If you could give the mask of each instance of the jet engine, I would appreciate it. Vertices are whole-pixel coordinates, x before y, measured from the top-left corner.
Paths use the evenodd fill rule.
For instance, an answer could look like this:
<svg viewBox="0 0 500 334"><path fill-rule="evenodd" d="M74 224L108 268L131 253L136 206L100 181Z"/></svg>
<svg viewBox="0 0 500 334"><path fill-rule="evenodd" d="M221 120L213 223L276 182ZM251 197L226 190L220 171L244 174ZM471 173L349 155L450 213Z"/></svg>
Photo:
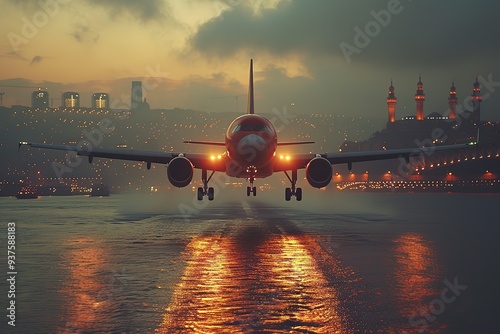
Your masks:
<svg viewBox="0 0 500 334"><path fill-rule="evenodd" d="M167 167L167 175L168 179L173 186L181 188L187 186L191 183L193 176L193 172L194 168L190 160L182 156L178 156L171 160Z"/></svg>
<svg viewBox="0 0 500 334"><path fill-rule="evenodd" d="M332 167L330 162L326 159L322 157L315 157L310 161L306 167L306 176L307 180L311 186L317 188L321 188L327 186L331 182L333 173Z"/></svg>

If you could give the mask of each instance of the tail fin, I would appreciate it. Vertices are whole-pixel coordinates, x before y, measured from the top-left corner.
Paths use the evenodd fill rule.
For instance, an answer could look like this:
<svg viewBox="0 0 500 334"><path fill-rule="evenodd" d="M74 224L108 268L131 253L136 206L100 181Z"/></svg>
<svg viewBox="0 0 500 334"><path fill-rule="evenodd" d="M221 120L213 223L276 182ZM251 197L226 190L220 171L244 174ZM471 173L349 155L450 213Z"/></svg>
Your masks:
<svg viewBox="0 0 500 334"><path fill-rule="evenodd" d="M247 114L254 114L254 92L253 73L253 59L250 59L250 69L249 84L248 99L247 110Z"/></svg>

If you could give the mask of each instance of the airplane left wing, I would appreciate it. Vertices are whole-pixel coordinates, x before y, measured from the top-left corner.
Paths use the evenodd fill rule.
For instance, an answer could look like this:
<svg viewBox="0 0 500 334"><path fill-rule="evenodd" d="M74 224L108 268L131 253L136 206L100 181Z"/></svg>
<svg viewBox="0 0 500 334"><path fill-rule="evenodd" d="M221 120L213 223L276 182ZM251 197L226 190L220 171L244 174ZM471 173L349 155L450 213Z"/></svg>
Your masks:
<svg viewBox="0 0 500 334"><path fill-rule="evenodd" d="M225 172L226 166L225 159L213 159L210 155L193 153L186 153L186 154L170 152L163 152L121 149L90 148L83 146L55 145L41 143L21 142L19 144L19 148L24 145L36 148L56 150L60 150L70 152L74 152L78 155L88 157L88 161L92 163L93 157L133 161L146 162L149 168L151 163L167 164L173 159L181 155L189 159L195 168Z"/></svg>
<svg viewBox="0 0 500 334"><path fill-rule="evenodd" d="M439 151L444 151L461 149L465 149L477 145L477 142L472 142L461 144L437 146L418 148L371 151L349 152L339 152L319 154L311 154L313 153L294 155L281 159L277 159L274 168L274 172L286 171L296 169L304 169L310 161L316 157L321 157L327 159L332 165L345 163L350 164L357 162L361 162L399 158L402 157L409 163L411 157L416 157L422 154L428 156L434 152Z"/></svg>

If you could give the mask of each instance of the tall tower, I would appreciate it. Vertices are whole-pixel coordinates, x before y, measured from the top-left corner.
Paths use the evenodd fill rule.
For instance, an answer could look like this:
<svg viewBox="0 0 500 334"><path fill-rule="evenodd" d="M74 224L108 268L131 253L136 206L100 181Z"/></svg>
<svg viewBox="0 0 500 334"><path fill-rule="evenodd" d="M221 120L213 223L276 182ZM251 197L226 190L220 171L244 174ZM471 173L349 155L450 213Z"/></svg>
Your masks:
<svg viewBox="0 0 500 334"><path fill-rule="evenodd" d="M46 91L39 88L37 91L33 91L31 96L32 102L32 108L35 109L45 109L49 107L49 93Z"/></svg>
<svg viewBox="0 0 500 334"><path fill-rule="evenodd" d="M417 90L415 95L416 107L417 108L416 113L416 119L419 121L424 120L423 104L424 104L425 99L425 95L423 89L423 84L421 80L421 76L419 74L419 81L417 84Z"/></svg>
<svg viewBox="0 0 500 334"><path fill-rule="evenodd" d="M456 117L456 108L457 102L456 89L454 83L454 81L452 81L452 85L450 88L450 94L448 99L449 107L449 119L455 119Z"/></svg>
<svg viewBox="0 0 500 334"><path fill-rule="evenodd" d="M143 101L142 81L132 81L131 94L131 110L135 110L139 108Z"/></svg>
<svg viewBox="0 0 500 334"><path fill-rule="evenodd" d="M110 105L109 102L110 104L109 94L105 93L96 93L92 95L92 97L91 104L93 109L109 109Z"/></svg>
<svg viewBox="0 0 500 334"><path fill-rule="evenodd" d="M391 84L389 88L389 92L386 102L387 100L388 110L388 122L390 123L394 123L395 121L395 109L397 101L397 99L395 96L394 92L394 88L392 80L391 79Z"/></svg>
<svg viewBox="0 0 500 334"><path fill-rule="evenodd" d="M79 93L75 92L63 92L61 96L61 108L69 108L76 109L80 108L80 97Z"/></svg>
<svg viewBox="0 0 500 334"><path fill-rule="evenodd" d="M476 80L473 86L473 92L471 97L473 110L472 109L473 120L475 124L478 124L480 120L480 105L482 101L481 91L480 88L480 83L478 82L478 78L476 75Z"/></svg>

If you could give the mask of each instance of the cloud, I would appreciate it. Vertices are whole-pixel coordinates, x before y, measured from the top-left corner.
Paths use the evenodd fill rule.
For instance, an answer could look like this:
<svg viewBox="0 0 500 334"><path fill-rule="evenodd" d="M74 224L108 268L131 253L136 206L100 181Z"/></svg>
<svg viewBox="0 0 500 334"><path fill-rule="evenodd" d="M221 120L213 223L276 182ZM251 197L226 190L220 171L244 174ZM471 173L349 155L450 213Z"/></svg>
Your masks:
<svg viewBox="0 0 500 334"><path fill-rule="evenodd" d="M438 2L430 0L413 1L407 0L377 0L366 2L318 0L314 1L289 0L280 2L276 8L266 8L257 13L244 3L240 3L223 12L217 17L201 25L198 30L190 39L191 48L202 53L223 58L230 57L241 51L255 50L280 56L284 55L297 54L313 58L318 56L345 59L340 43L344 42L357 47L359 52L352 55L352 61L373 65L397 65L419 68L437 67L483 61L485 57L489 60L496 60L500 55L500 45L497 41L496 31L500 31L500 22L496 17L500 9L500 3L487 0L469 1L442 0ZM366 34L365 28L369 22L375 22L379 29L374 29L363 47L355 44L356 26ZM387 12L390 3L399 3L397 12L384 21L380 21L380 15Z"/></svg>
<svg viewBox="0 0 500 334"><path fill-rule="evenodd" d="M76 23L74 26L74 29L71 35L77 42L88 45L93 45L97 43L99 39L100 36L98 32L93 29L88 25L80 23Z"/></svg>
<svg viewBox="0 0 500 334"><path fill-rule="evenodd" d="M38 56L34 56L31 61L30 64L30 65L34 65L41 62L43 59L42 57L37 55Z"/></svg>
<svg viewBox="0 0 500 334"><path fill-rule="evenodd" d="M90 5L104 7L112 17L115 17L126 13L144 22L159 20L169 16L169 7L166 1L160 0L144 0L140 1L134 0L109 0L105 1L99 0L86 0Z"/></svg>

